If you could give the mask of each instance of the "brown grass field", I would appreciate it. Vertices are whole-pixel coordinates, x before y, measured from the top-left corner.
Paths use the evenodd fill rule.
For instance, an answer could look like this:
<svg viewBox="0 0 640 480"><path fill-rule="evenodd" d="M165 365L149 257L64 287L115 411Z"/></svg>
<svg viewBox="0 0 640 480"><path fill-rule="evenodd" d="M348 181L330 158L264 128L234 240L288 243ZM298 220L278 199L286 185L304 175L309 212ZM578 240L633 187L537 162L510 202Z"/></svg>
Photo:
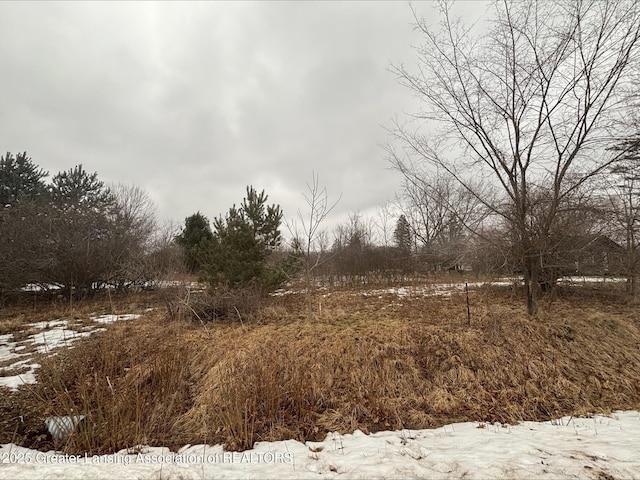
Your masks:
<svg viewBox="0 0 640 480"><path fill-rule="evenodd" d="M19 331L24 323L60 318L81 318L91 312L133 313L156 307L138 320L111 324L109 328L41 360L37 385L23 385L16 393L0 386L0 443L12 442L46 451L55 447L70 453L106 453L143 444L178 448L186 444L224 444L226 449L246 449L255 442L290 439L320 440L333 431L343 432L430 428L461 421L511 423L624 409L640 409L640 314L637 307L625 301L619 285L562 287L554 297L543 299L538 316L529 319L521 293L506 287L483 287L470 292L470 322L464 293L445 297L414 296L401 298L394 294L364 296L365 287L319 291L314 296L315 319L307 319L304 294L272 297L249 318L204 323L181 317L169 319L164 303L168 293L151 292L60 307L44 303L8 306L0 317L0 334ZM64 444L54 444L43 423L45 416L83 414L91 421Z"/></svg>

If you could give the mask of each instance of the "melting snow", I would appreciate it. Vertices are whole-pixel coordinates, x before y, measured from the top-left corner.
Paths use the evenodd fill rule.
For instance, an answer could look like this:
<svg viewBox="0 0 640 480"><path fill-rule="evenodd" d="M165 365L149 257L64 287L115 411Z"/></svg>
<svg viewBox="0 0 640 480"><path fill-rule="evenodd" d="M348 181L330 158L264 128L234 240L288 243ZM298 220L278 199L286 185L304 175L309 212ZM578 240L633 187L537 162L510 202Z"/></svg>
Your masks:
<svg viewBox="0 0 640 480"><path fill-rule="evenodd" d="M52 284L36 284L30 283L21 288L21 291L32 292L32 291L39 292L39 291L58 290L62 288L58 285Z"/></svg>
<svg viewBox="0 0 640 480"><path fill-rule="evenodd" d="M36 380L34 372L41 365L33 363L34 347L37 354L48 354L55 349L64 347L71 348L73 343L79 339L104 330L99 324L108 324L116 321L131 320L139 318L139 314L123 314L121 315L105 315L89 317L96 324L83 327L85 331L78 331L68 327L76 321L56 320L32 323L25 325L25 330L36 329L41 331L30 335L24 341L15 341L13 334L0 335L0 362L5 363L13 359L19 360L8 365L0 366L0 384L15 390L22 384L34 384ZM13 374L13 370L28 368L25 373Z"/></svg>
<svg viewBox="0 0 640 480"><path fill-rule="evenodd" d="M442 296L447 297L454 293L465 292L465 283L435 283L429 284L413 286L409 286L393 287L381 289L373 289L354 294L354 295L371 296L380 296L386 294L394 294L400 297L420 296L424 297L435 296ZM469 289L478 288L485 285L500 286L509 286L514 282L504 281L492 281L490 282L466 282Z"/></svg>
<svg viewBox="0 0 640 480"><path fill-rule="evenodd" d="M621 282L625 282L627 279L620 277L608 277L584 276L565 276L560 279L559 282L572 283L577 283L575 284L584 283L594 283Z"/></svg>
<svg viewBox="0 0 640 480"><path fill-rule="evenodd" d="M104 315L96 317L91 317L92 321L103 324L107 324L112 323L116 321L120 321L131 320L139 318L142 315L136 314L128 314L116 315L110 314L112 315Z"/></svg>
<svg viewBox="0 0 640 480"><path fill-rule="evenodd" d="M412 285L375 289L369 289L351 294L355 296L360 295L366 297L375 297L382 298L383 295L396 295L401 298L406 297L428 297L433 296L438 297L449 297L454 293L460 293L465 291L465 282L459 282L455 283L430 283L419 285ZM567 276L559 279L559 282L577 285L588 283L622 282L627 280L619 277L597 277L575 276ZM515 284L522 284L522 277L504 277L493 280L484 282L467 282L468 289L475 289L486 285L495 286L511 286ZM304 290L286 289L279 289L271 293L272 296L279 296L304 293Z"/></svg>
<svg viewBox="0 0 640 480"><path fill-rule="evenodd" d="M52 451L45 453L8 444L0 447L0 479L62 478L180 479L269 478L292 479L342 478L369 479L422 478L516 479L601 478L631 479L640 477L640 456L636 453L640 441L640 412L616 412L612 417L597 415L591 418L566 418L545 422L525 422L515 426L483 424L471 422L448 425L437 429L389 431L366 435L359 431L347 435L329 434L324 441L302 443L294 440L257 443L253 449L242 452L223 452L222 446L188 445L175 454L163 447L139 447L136 452L121 451L110 455L94 456L72 456Z"/></svg>
<svg viewBox="0 0 640 480"><path fill-rule="evenodd" d="M18 343L11 341L14 335L10 334L5 334L0 336L0 362L6 361L16 357L14 353Z"/></svg>
<svg viewBox="0 0 640 480"><path fill-rule="evenodd" d="M94 331L80 332L58 327L55 328L34 334L29 336L29 340L37 347L37 353L47 353L56 348L63 347L70 347L73 342L79 338L91 335Z"/></svg>

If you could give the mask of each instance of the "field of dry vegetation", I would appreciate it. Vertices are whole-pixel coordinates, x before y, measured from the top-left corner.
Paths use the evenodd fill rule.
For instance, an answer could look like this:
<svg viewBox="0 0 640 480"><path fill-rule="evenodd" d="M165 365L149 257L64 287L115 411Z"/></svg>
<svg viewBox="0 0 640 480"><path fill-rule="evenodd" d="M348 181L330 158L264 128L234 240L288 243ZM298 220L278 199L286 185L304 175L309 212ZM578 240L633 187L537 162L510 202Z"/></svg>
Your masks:
<svg viewBox="0 0 640 480"><path fill-rule="evenodd" d="M399 296L394 293L366 294L370 287L318 291L313 300L316 319L307 319L305 295L299 293L272 297L256 312L241 319L200 323L185 315L169 318L165 304L170 292L149 292L67 306L53 306L45 303L8 306L0 315L0 334L18 330L26 322L88 316L89 312L146 313L135 321L120 322L40 361L37 385L22 385L16 393L0 386L0 443L12 442L44 450L59 448L68 452L105 453L142 444L178 448L186 444L224 444L227 449L248 449L255 441L291 439L322 440L331 431L341 432L431 428L458 421L514 422L625 409L640 409L640 315L636 306L626 303L615 285L564 287L551 300L545 299L536 318L528 317L521 293L508 287L484 286L470 292L470 322L464 293L447 296ZM46 416L83 414L91 421L62 445L54 443L43 424Z"/></svg>

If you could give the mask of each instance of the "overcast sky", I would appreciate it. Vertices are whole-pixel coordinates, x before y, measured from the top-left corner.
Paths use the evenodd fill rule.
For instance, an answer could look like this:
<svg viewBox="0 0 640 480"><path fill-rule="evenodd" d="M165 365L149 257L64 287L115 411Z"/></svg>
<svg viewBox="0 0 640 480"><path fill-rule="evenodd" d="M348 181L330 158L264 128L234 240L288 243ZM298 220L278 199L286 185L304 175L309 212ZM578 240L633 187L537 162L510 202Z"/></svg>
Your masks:
<svg viewBox="0 0 640 480"><path fill-rule="evenodd" d="M289 219L304 205L302 194L314 170L333 199L343 194L330 225L356 210L369 215L393 197L401 182L398 174L390 170L382 147L394 117L417 109L411 93L399 84L387 67L391 64L416 62L412 47L421 41L412 28L412 14L408 2L208 2L204 3L44 2L0 2L0 151L25 152L51 175L80 164L106 182L134 183L147 191L158 206L159 216L182 223L185 217L199 210L211 219L242 200L247 184L267 191L270 201L280 204ZM428 17L433 10L433 3L413 3L418 12Z"/></svg>

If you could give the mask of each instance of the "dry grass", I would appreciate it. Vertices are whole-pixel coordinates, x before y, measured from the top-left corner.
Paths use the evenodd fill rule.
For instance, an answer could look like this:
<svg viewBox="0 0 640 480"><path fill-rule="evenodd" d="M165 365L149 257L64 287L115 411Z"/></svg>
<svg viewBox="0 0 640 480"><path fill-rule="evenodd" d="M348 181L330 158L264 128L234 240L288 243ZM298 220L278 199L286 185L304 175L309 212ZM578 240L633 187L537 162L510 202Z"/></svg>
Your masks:
<svg viewBox="0 0 640 480"><path fill-rule="evenodd" d="M86 319L90 314L117 313L129 313L159 306L160 299L164 296L165 292L152 291L148 292L139 292L122 295L110 294L109 292L97 295L89 300L69 302L67 298L63 298L59 295L40 293L23 293L8 306L0 310L0 334L17 332L22 331L27 324L36 322L51 321L58 319Z"/></svg>
<svg viewBox="0 0 640 480"><path fill-rule="evenodd" d="M47 415L85 414L94 427L73 437L65 447L70 451L106 452L143 443L176 447L189 443L224 443L228 449L244 449L256 441L294 438L318 441L331 431L375 430L436 427L453 421L511 422L548 419L557 416L640 408L640 315L635 308L598 295L561 292L552 302L544 302L538 318L529 318L522 302L507 289L481 289L471 293L471 323L467 318L465 298L461 295L445 298L364 297L358 289L331 291L329 296L316 295L317 321L307 321L304 298L296 295L280 297L243 322L221 322L202 325L186 321L167 321L161 309L135 322L120 324L43 363L38 385L10 397L24 404L24 411L41 421ZM15 439L31 447L50 448L40 431L5 422Z"/></svg>
<svg viewBox="0 0 640 480"><path fill-rule="evenodd" d="M24 401L36 405L40 424L47 416L85 415L90 421L91 428L71 437L65 445L53 443L43 430L34 429L31 424L25 425L25 441L43 448L64 447L67 451L99 453L111 452L127 446L157 442L172 444L170 420L189 408L190 389L186 368L189 364L190 346L181 341L182 335L171 332L169 328L156 328L161 316L156 313L137 323L123 322L112 326L108 332L99 332L84 341L77 342L73 347L41 360L42 367L37 371L39 382L34 386L22 386L20 394Z"/></svg>

